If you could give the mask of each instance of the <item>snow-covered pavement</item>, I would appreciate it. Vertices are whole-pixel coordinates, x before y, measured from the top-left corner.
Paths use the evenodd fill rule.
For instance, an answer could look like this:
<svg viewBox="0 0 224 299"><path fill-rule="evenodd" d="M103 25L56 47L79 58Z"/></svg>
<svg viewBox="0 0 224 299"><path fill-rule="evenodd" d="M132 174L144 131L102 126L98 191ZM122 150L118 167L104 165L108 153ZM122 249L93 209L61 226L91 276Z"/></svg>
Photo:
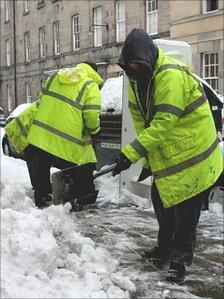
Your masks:
<svg viewBox="0 0 224 299"><path fill-rule="evenodd" d="M25 162L21 160L8 157L1 155L1 298L137 298L141 297L152 298L181 298L208 297L218 298L223 296L223 269L222 265L223 251L223 216L222 205L218 203L211 204L210 212L203 212L198 231L198 242L194 266L189 269L185 285L181 286L166 283L164 279L164 273L168 265L164 268L147 263L138 253L143 249L153 247L156 242L157 224L152 210L146 210L128 203L130 200L127 194L119 198L117 190L117 180L107 175L99 180L100 188L98 203L96 209L91 207L82 212L67 214L65 209L61 206L52 206L43 210L38 210L29 196L30 185ZM138 202L139 198L130 195L132 201Z"/></svg>
<svg viewBox="0 0 224 299"><path fill-rule="evenodd" d="M119 270L118 263L106 249L98 246L89 238L83 237L80 233L76 223L76 216L70 216L64 213L62 206L52 206L44 210L39 210L35 208L33 202L26 194L26 190L29 186L27 170L23 161L1 156L1 161L2 172L1 181L1 279L1 298L122 298L129 297L129 291L135 291L135 285L127 278L122 276Z"/></svg>

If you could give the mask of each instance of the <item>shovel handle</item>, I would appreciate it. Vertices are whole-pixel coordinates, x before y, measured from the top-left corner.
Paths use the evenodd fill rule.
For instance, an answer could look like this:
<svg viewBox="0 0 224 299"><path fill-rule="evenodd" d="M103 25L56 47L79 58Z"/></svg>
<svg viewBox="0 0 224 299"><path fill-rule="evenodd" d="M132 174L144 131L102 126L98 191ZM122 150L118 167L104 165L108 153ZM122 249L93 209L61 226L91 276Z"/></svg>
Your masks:
<svg viewBox="0 0 224 299"><path fill-rule="evenodd" d="M98 172L94 174L93 175L93 179L94 179L103 175L110 172L115 168L117 164L115 163L111 165L104 169L103 169Z"/></svg>

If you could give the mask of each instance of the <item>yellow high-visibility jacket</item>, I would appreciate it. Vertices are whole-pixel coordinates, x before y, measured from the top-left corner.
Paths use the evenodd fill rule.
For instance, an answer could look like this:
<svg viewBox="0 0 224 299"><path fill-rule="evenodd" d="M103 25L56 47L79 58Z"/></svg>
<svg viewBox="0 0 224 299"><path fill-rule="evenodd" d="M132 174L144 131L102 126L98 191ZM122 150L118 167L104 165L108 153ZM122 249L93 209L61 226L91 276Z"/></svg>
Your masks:
<svg viewBox="0 0 224 299"><path fill-rule="evenodd" d="M137 133L137 137L132 143L125 146L122 151L130 159L133 164L144 157L144 168L150 167L157 187L164 206L166 208L176 205L200 193L213 185L220 175L223 169L222 155L220 146L218 145L219 141L208 101L203 92L202 85L193 75L187 66L180 63L165 55L163 51L159 50L159 56L156 62L155 69L153 75L154 84L150 94L148 94L148 102L147 111L143 111L137 89L137 85L135 81L130 81L129 88L129 106Z"/></svg>
<svg viewBox="0 0 224 299"><path fill-rule="evenodd" d="M40 103L28 136L29 143L67 161L78 164L82 164L90 162L97 162L91 140L91 135L96 134L100 129L100 121L99 117L101 108L101 98L99 88L103 81L99 74L92 69L88 64L82 63L71 69L61 69L50 77L45 84L45 86L40 94Z"/></svg>
<svg viewBox="0 0 224 299"><path fill-rule="evenodd" d="M28 134L34 118L38 108L39 102L40 101L37 101L33 103L22 112L16 117L7 124L4 129L11 141L16 151L19 152L23 151L28 145L29 144L28 139Z"/></svg>

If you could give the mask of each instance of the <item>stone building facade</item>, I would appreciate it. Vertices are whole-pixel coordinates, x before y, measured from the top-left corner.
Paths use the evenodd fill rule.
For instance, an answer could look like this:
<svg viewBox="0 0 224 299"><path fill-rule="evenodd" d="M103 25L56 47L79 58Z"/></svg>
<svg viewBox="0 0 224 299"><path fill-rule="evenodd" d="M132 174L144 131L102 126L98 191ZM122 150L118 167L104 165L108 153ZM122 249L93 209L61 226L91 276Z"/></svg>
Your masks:
<svg viewBox="0 0 224 299"><path fill-rule="evenodd" d="M51 0L22 0L18 1L8 0L1 0L0 5L0 40L1 44L0 59L0 104L7 113L19 104L35 100L48 71L62 67L71 67L80 62L88 60L96 62L104 78L119 76L122 70L116 65L125 37L135 27L146 29L153 38L171 38L188 42L192 45L194 69L196 73L201 74L201 56L204 50L212 51L218 48L219 93L223 93L223 86L221 82L223 67L223 40L221 36L223 29L220 20L223 13L223 6L222 1L218 1L219 5L217 10L206 14L201 13L202 2L216 0L188 0L183 7L183 1L175 0Z"/></svg>
<svg viewBox="0 0 224 299"><path fill-rule="evenodd" d="M191 45L192 51L192 66L195 73L206 79L219 94L224 94L224 14L223 16L224 2L221 0L203 0L199 1L191 0L187 0L187 5L183 6L183 2L178 0L172 0L170 3L170 36L172 39L186 41Z"/></svg>
<svg viewBox="0 0 224 299"><path fill-rule="evenodd" d="M28 0L14 1L14 8L12 0L1 0L1 43L0 66L0 104L5 111L9 111L19 104L29 101L34 101L40 88L45 76L45 71L63 67L70 67L80 62L88 60L96 62L99 66L99 70L105 79L111 77L120 75L121 69L116 65L122 46L125 37L133 28L137 27L146 29L147 23L147 2L152 1L140 0L135 1L125 0L121 1L109 0ZM163 1L159 0L156 7L151 7L156 12L158 20L157 32L152 36L157 37L169 37L169 1ZM59 32L60 54L55 55L54 26L55 22L59 22ZM45 46L43 46L45 53L43 58L40 57L40 28L44 27L45 37ZM120 18L124 31L123 37L119 40L116 35L117 25L116 20ZM10 65L7 66L6 59L7 54L6 45L6 40L10 40L10 50L11 58ZM25 45L26 41L25 33L29 33L28 39L29 49L29 59L26 61ZM94 41L97 29L103 40L99 45L95 46ZM78 42L76 39L76 45L79 49L74 49L74 32L76 32L74 21L77 26L78 19ZM100 18L94 20L94 9L100 8ZM118 2L124 2L120 8L120 17L116 14ZM9 20L6 20L6 6L9 5ZM94 22L104 26L93 26ZM16 92L15 89L15 71L16 73ZM14 63L14 55L17 61ZM72 19L76 16L76 20Z"/></svg>

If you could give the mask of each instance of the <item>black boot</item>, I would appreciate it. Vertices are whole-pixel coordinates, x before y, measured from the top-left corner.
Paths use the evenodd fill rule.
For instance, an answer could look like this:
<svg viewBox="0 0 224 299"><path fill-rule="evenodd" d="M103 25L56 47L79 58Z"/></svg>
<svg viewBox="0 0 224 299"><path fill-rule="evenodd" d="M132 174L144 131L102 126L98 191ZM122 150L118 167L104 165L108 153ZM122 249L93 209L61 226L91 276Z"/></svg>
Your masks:
<svg viewBox="0 0 224 299"><path fill-rule="evenodd" d="M150 251L145 251L144 253L144 257L145 257L150 260L152 261L159 262L164 262L168 260L169 260L170 255L169 252L163 252L165 251L160 249L162 248L156 247L154 248Z"/></svg>
<svg viewBox="0 0 224 299"><path fill-rule="evenodd" d="M171 262L170 267L170 268L167 273L166 280L170 282L181 283L184 281L185 275L185 268L184 264L182 264Z"/></svg>
<svg viewBox="0 0 224 299"><path fill-rule="evenodd" d="M53 195L49 194L47 195L40 200L41 199L37 200L35 198L35 204L38 208L42 208L49 207L52 203L52 196Z"/></svg>

